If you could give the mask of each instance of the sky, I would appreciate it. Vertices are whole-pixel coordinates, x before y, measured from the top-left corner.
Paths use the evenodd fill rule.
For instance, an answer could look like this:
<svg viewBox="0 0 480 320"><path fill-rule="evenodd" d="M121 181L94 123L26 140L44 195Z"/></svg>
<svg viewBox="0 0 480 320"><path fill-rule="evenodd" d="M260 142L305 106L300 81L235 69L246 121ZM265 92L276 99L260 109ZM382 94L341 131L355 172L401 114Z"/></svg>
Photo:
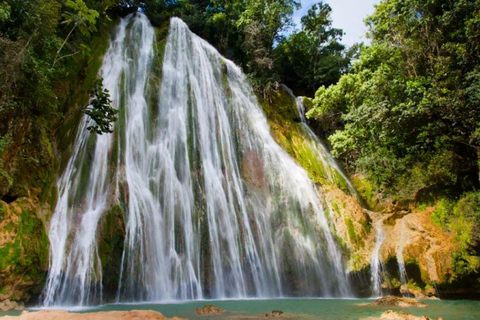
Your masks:
<svg viewBox="0 0 480 320"><path fill-rule="evenodd" d="M370 42L365 36L367 29L363 21L365 17L373 13L374 9L374 4L378 4L381 0L323 0L332 7L332 15L333 27L344 29L345 34L342 42L348 46L350 46L357 42L363 42L367 44ZM294 14L294 21L299 28L301 17L306 14L313 4L319 2L319 0L301 0L302 8Z"/></svg>

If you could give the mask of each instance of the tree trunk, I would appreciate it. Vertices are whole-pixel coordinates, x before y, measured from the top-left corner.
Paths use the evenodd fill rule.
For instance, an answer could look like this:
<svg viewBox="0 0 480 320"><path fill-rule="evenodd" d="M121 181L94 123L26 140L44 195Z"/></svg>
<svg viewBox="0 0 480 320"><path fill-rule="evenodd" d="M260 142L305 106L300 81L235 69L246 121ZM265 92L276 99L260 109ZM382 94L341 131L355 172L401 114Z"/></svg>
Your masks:
<svg viewBox="0 0 480 320"><path fill-rule="evenodd" d="M53 63L51 68L53 69L54 66L58 60L58 57L62 49L68 40L72 33L75 29L77 25L75 24L68 34L67 36L63 42L61 46L57 52Z"/></svg>

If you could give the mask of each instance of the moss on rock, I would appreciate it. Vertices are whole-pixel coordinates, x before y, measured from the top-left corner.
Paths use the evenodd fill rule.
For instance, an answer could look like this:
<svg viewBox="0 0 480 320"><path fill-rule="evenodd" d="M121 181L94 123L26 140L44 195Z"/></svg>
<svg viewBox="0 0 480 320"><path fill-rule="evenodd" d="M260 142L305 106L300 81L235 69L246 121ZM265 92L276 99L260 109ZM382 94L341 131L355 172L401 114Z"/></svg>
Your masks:
<svg viewBox="0 0 480 320"><path fill-rule="evenodd" d="M105 213L101 222L100 230L102 230L100 237L98 249L99 249L99 256L102 264L103 286L105 293L107 299L116 292L120 278L121 263L122 259L123 247L125 239L124 209L118 204L112 207L109 211Z"/></svg>
<svg viewBox="0 0 480 320"><path fill-rule="evenodd" d="M28 198L22 198L8 205L4 202L0 202L5 211L5 218L0 224L0 286L3 292L0 296L0 300L9 299L13 301L28 301L34 295L39 294L45 281L48 265L48 258L49 252L48 239L43 222L37 217L36 212L37 204Z"/></svg>
<svg viewBox="0 0 480 320"><path fill-rule="evenodd" d="M306 170L310 178L314 183L323 184L329 184L325 167L322 161L317 158L318 152L314 150L309 142L311 138L305 133L298 112L295 100L285 91L280 90L270 94L269 100L259 100L271 128L271 132L276 142Z"/></svg>

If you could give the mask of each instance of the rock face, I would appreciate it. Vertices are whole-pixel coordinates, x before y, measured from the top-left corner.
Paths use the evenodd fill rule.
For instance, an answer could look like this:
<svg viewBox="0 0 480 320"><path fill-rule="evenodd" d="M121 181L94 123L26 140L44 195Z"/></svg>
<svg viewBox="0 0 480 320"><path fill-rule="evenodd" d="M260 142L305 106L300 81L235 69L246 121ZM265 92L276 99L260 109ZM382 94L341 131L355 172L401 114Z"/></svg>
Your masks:
<svg viewBox="0 0 480 320"><path fill-rule="evenodd" d="M337 186L333 185L324 185L319 188L324 200L325 206L328 210L330 218L334 225L336 234L342 244L344 244L348 251L349 260L348 263L348 269L353 270L359 270L369 265L372 251L373 251L375 235L372 231L372 219L369 214L369 211L363 209L357 199L352 196L347 195L344 191Z"/></svg>
<svg viewBox="0 0 480 320"><path fill-rule="evenodd" d="M382 314L380 318L373 318L361 319L364 320L436 320L426 316L418 316L404 312L396 312L391 310L387 310ZM437 320L442 320L442 318L437 318Z"/></svg>
<svg viewBox="0 0 480 320"><path fill-rule="evenodd" d="M220 308L216 307L212 305L205 305L204 307L195 309L195 313L198 315L211 315L220 314L224 313L224 310Z"/></svg>
<svg viewBox="0 0 480 320"><path fill-rule="evenodd" d="M453 235L449 235L431 222L431 215L435 208L428 208L420 212L407 213L400 215L392 214L384 220L389 235L384 243L383 256L386 261L388 255L395 256L399 249L400 241L403 241L403 256L405 261L415 261L418 266L421 277L423 281L433 282L434 281L440 283L446 280L446 276L451 270L450 262L452 253L454 249L453 239Z"/></svg>
<svg viewBox="0 0 480 320"><path fill-rule="evenodd" d="M392 307L400 307L404 308L409 307L426 307L426 304L423 303L413 299L401 297L391 296L385 296L387 297L383 297L376 300L369 305L373 306Z"/></svg>
<svg viewBox="0 0 480 320"><path fill-rule="evenodd" d="M19 316L6 316L1 319L4 320L166 320L167 318L159 312L148 310L117 311L89 313L70 313L66 311L54 310L47 310L49 311L29 312L25 311ZM174 317L170 320L181 320L181 318Z"/></svg>
<svg viewBox="0 0 480 320"><path fill-rule="evenodd" d="M263 162L258 153L253 151L248 151L243 155L242 162L242 166L241 168L242 172L242 176L247 184L257 190L262 190L268 188L268 182L265 173L264 169Z"/></svg>
<svg viewBox="0 0 480 320"><path fill-rule="evenodd" d="M357 293L363 296L370 296L370 261L376 242L374 226L379 220L383 220L381 226L385 235L385 240L380 248L379 257L383 265L382 282L382 292L390 294L412 296L416 298L431 298L439 295L434 285L448 282L449 276L454 273L452 269L452 254L456 248L454 234L449 234L434 224L430 218L435 208L430 207L421 211L413 208L409 211L389 211L397 209L391 208L382 212L376 212L364 210L368 217L367 221L369 228L364 229L370 232L364 232L357 225L365 225L365 221L340 209L340 219L344 218L348 233L347 247L351 253L349 261L352 272L352 279ZM403 267L403 280L400 268L401 263ZM337 225L341 225L341 220ZM352 238L357 240L352 242Z"/></svg>

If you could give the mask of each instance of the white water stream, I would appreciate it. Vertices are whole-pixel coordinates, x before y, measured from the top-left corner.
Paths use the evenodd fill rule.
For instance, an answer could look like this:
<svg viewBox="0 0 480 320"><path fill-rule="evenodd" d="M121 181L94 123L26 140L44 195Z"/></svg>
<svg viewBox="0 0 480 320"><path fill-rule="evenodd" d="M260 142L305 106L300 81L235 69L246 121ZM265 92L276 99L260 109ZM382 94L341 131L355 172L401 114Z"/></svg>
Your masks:
<svg viewBox="0 0 480 320"><path fill-rule="evenodd" d="M375 246L374 250L372 254L370 265L371 269L371 282L372 296L377 297L382 296L382 289L381 287L383 279L382 275L383 271L383 265L380 256L380 250L386 237L383 227L383 219L381 219L375 223L375 229L376 233Z"/></svg>
<svg viewBox="0 0 480 320"><path fill-rule="evenodd" d="M102 236L101 228L106 212L115 206L122 208L125 225L125 236L117 297L118 301L160 301L214 298L280 297L285 296L350 296L350 288L340 253L318 197L318 192L304 170L272 139L266 119L245 76L237 66L223 57L210 45L192 33L180 19L172 18L161 70L154 30L143 14L122 18L107 52L100 73L116 107L120 110L114 134L96 136L87 131L87 118L81 120L72 155L58 183L59 197L51 222L49 234L51 248L49 273L43 296L45 306L101 304L104 274L98 242Z"/></svg>
<svg viewBox="0 0 480 320"><path fill-rule="evenodd" d="M404 248L405 244L404 243L405 231L406 225L405 227L405 222L402 218L401 223L401 229L400 238L398 242L398 246L396 255L399 271L401 285L406 285L408 280L403 253Z"/></svg>

